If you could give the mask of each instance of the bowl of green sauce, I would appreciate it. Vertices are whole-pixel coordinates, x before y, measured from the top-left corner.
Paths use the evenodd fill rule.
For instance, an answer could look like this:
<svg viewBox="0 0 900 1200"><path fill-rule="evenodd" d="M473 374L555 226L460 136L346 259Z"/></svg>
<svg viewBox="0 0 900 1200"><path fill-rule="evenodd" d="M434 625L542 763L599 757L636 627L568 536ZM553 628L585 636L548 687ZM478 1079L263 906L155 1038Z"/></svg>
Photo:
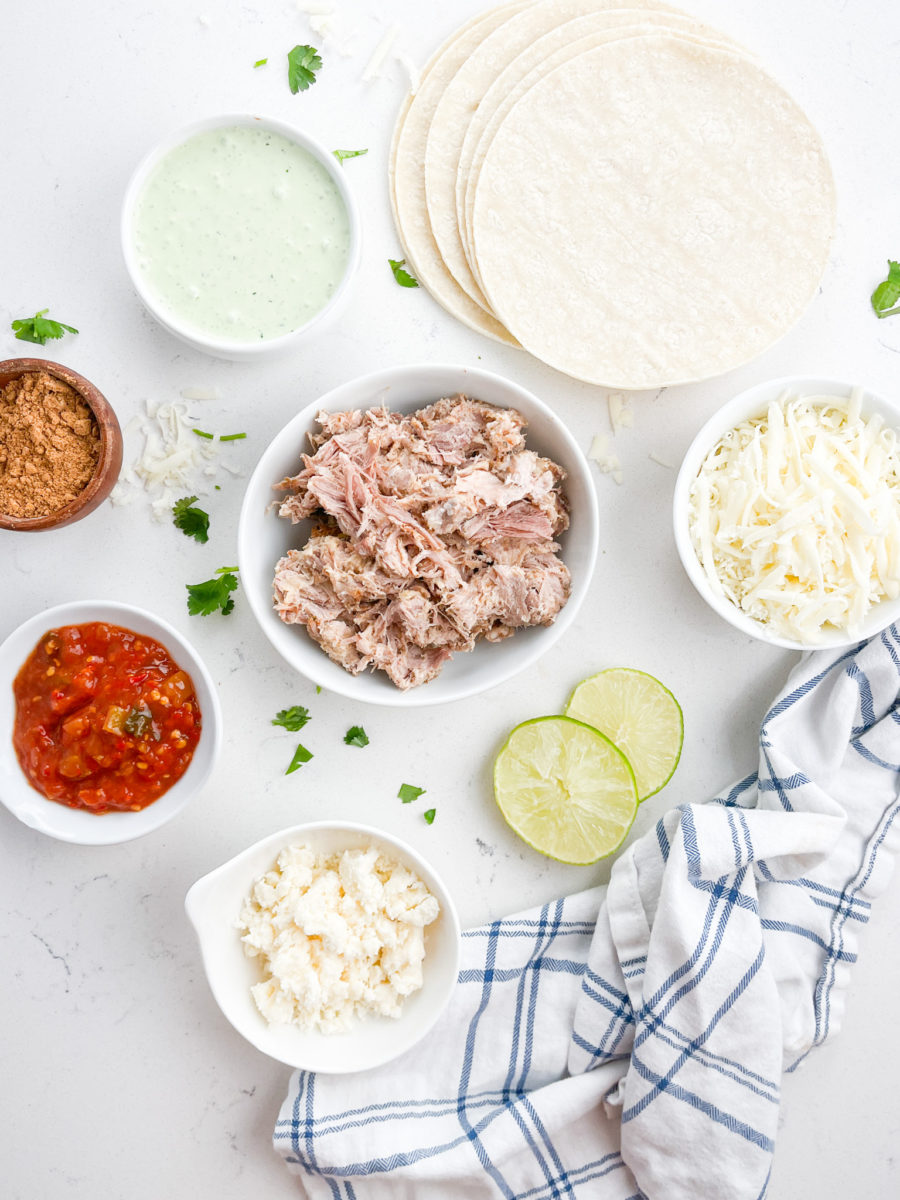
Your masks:
<svg viewBox="0 0 900 1200"><path fill-rule="evenodd" d="M345 298L359 259L360 225L355 203L336 158L308 135L278 120L245 114L217 116L192 123L162 140L141 160L128 185L122 210L121 233L124 260L134 287L145 307L170 333L193 346L220 358L240 359L271 355L291 348L314 325L335 312Z"/></svg>

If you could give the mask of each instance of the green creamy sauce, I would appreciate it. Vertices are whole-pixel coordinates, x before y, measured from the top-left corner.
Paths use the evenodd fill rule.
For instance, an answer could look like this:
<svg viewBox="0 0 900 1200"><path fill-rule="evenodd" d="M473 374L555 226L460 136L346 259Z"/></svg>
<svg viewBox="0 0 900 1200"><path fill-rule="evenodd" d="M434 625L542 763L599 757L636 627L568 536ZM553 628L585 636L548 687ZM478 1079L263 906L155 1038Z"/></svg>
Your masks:
<svg viewBox="0 0 900 1200"><path fill-rule="evenodd" d="M140 271L159 303L177 318L203 332L232 342L277 338L305 324L326 305L344 275L351 249L348 213L335 183L317 159L286 137L262 127L237 126L201 132L167 153L150 173L136 204L133 235Z"/></svg>

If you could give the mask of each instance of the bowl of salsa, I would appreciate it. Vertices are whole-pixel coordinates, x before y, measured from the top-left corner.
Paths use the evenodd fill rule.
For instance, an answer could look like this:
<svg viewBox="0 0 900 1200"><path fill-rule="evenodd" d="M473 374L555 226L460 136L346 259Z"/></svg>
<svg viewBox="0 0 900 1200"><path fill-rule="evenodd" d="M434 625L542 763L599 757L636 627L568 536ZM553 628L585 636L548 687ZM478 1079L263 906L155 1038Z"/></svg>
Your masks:
<svg viewBox="0 0 900 1200"><path fill-rule="evenodd" d="M221 739L221 719L215 687L205 666L190 644L166 621L132 605L110 602L85 601L61 605L32 617L11 634L0 648L0 800L25 824L62 840L90 844L118 843L146 834L174 817L204 784L215 762Z"/></svg>

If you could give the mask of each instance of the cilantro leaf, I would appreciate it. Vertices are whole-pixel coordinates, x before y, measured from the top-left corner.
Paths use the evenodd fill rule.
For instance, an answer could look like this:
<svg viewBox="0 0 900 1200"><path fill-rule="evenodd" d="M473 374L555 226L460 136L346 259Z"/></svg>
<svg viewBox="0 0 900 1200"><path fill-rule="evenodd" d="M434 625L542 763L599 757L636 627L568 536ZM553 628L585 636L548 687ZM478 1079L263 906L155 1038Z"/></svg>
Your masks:
<svg viewBox="0 0 900 1200"><path fill-rule="evenodd" d="M418 281L404 269L406 260L396 260L388 259L392 272L397 283L401 286L407 288L414 288L419 286Z"/></svg>
<svg viewBox="0 0 900 1200"><path fill-rule="evenodd" d="M433 808L426 811L423 815L425 822L430 825L433 824L435 817L436 813L436 809Z"/></svg>
<svg viewBox="0 0 900 1200"><path fill-rule="evenodd" d="M316 80L316 73L322 66L322 60L316 49L308 45L297 45L288 52L289 80L290 91L295 94L299 91L307 90Z"/></svg>
<svg viewBox="0 0 900 1200"><path fill-rule="evenodd" d="M201 508L192 507L199 498L195 495L177 500L172 507L174 525L188 537L192 537L202 544L208 543L209 515Z"/></svg>
<svg viewBox="0 0 900 1200"><path fill-rule="evenodd" d="M301 744L298 744L297 748L285 773L289 774L294 772L302 765L312 759L313 754Z"/></svg>
<svg viewBox="0 0 900 1200"><path fill-rule="evenodd" d="M872 294L871 299L872 306L879 319L894 315L900 311L897 302L900 298L900 262L888 260L889 271L886 279L880 283Z"/></svg>
<svg viewBox="0 0 900 1200"><path fill-rule="evenodd" d="M231 593L235 591L238 585L237 575L238 567L223 567L216 570L217 577L194 585L187 584L188 597L187 604L190 615L209 615L220 610L224 616L230 614L234 608L234 599Z"/></svg>
<svg viewBox="0 0 900 1200"><path fill-rule="evenodd" d="M345 744L355 746L362 748L369 744L369 739L361 726L352 726L344 736L344 740Z"/></svg>
<svg viewBox="0 0 900 1200"><path fill-rule="evenodd" d="M255 69L267 64L269 58L263 58L253 63L254 70Z"/></svg>
<svg viewBox="0 0 900 1200"><path fill-rule="evenodd" d="M35 314L32 318L17 319L11 322L11 327L17 339L43 345L50 339L63 338L65 331L76 335L79 331L73 327L45 317L49 309L44 309Z"/></svg>
<svg viewBox="0 0 900 1200"><path fill-rule="evenodd" d="M308 711L304 706L296 705L279 711L270 723L275 726L282 726L287 730L293 732L299 731L310 719Z"/></svg>
<svg viewBox="0 0 900 1200"><path fill-rule="evenodd" d="M347 159L363 156L368 153L368 149L348 150L335 149L331 151L341 165Z"/></svg>
<svg viewBox="0 0 900 1200"><path fill-rule="evenodd" d="M415 800L421 795L425 793L426 789L403 783L400 788L397 794L403 803L409 803Z"/></svg>

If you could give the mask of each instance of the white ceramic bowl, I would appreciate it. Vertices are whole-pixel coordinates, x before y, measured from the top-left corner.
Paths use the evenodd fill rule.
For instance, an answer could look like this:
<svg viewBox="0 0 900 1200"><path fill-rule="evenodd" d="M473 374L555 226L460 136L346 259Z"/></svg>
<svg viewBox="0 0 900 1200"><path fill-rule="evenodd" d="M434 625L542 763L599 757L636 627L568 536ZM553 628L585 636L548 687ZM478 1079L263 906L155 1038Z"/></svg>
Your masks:
<svg viewBox="0 0 900 1200"><path fill-rule="evenodd" d="M770 403L787 391L801 395L830 395L847 398L857 385L837 380L807 377L785 377L758 384L725 403L703 426L688 449L677 476L673 502L673 521L676 546L686 573L699 594L717 614L741 632L773 645L798 651L849 646L873 635L900 618L900 599L883 601L871 608L859 629L852 634L838 630L827 631L813 644L779 636L713 591L693 547L689 526L689 501L690 489L706 457L723 435L743 421L764 416ZM888 426L900 430L900 406L862 387L862 415L880 414Z"/></svg>
<svg viewBox="0 0 900 1200"><path fill-rule="evenodd" d="M408 1050L427 1034L443 1011L455 986L459 969L460 927L453 901L441 879L421 856L403 841L376 829L344 822L319 822L290 827L266 837L197 881L186 894L185 909L198 937L204 967L212 993L226 1018L241 1035L265 1054L294 1068L337 1074L379 1067ZM264 977L260 960L246 956L236 924L244 901L256 879L273 866L281 850L292 844L306 844L319 853L329 854L377 845L388 857L413 870L439 902L440 916L425 929L426 956L423 965L423 988L405 999L399 1019L368 1015L343 1034L304 1030L292 1025L269 1025L256 1006L249 988Z"/></svg>
<svg viewBox="0 0 900 1200"><path fill-rule="evenodd" d="M306 406L277 434L261 458L249 482L243 502L238 535L238 551L243 589L266 636L289 664L319 686L359 701L398 707L418 707L459 700L495 686L530 666L553 646L572 623L588 589L596 561L599 521L595 489L585 457L560 419L534 395L513 382L479 369L448 365L419 364L385 369L350 381ZM297 473L301 453L308 449L307 434L318 429L315 418L322 409L330 412L384 405L395 411L410 412L459 391L497 406L517 408L527 420L527 446L559 463L568 473L564 486L570 505L571 527L559 537L561 557L572 575L571 596L552 625L523 629L498 644L480 641L472 652L455 654L434 681L405 692L396 688L382 671L353 676L329 659L301 625L285 625L274 611L272 586L275 564L291 548L300 548L308 538L308 522L295 525L277 515L272 502L283 495L273 487L283 478Z"/></svg>
<svg viewBox="0 0 900 1200"><path fill-rule="evenodd" d="M361 240L361 226L356 203L347 183L347 176L332 153L307 134L277 119L250 114L223 114L194 122L177 130L155 145L138 164L127 187L121 214L120 233L123 256L130 279L142 302L153 317L172 334L188 344L211 355L232 360L256 359L274 357L295 347L312 329L335 317L346 301L350 284L359 264ZM195 135L209 130L235 126L262 126L296 143L321 163L335 184L346 208L350 231L350 245L347 263L342 280L327 304L302 325L280 337L256 341L221 339L172 313L147 284L139 265L133 239L133 224L136 203L151 171L168 152Z"/></svg>
<svg viewBox="0 0 900 1200"><path fill-rule="evenodd" d="M80 601L62 604L36 614L14 630L0 646L0 800L20 821L32 828L60 840L79 844L104 845L130 841L159 828L178 814L205 783L212 770L221 744L221 715L215 684L196 651L168 622L144 610L128 604L103 601ZM31 786L19 765L12 741L15 715L13 683L17 673L44 634L60 626L105 621L154 638L165 646L179 666L188 672L193 681L202 717L201 736L186 772L168 791L142 811L95 814L49 800Z"/></svg>

